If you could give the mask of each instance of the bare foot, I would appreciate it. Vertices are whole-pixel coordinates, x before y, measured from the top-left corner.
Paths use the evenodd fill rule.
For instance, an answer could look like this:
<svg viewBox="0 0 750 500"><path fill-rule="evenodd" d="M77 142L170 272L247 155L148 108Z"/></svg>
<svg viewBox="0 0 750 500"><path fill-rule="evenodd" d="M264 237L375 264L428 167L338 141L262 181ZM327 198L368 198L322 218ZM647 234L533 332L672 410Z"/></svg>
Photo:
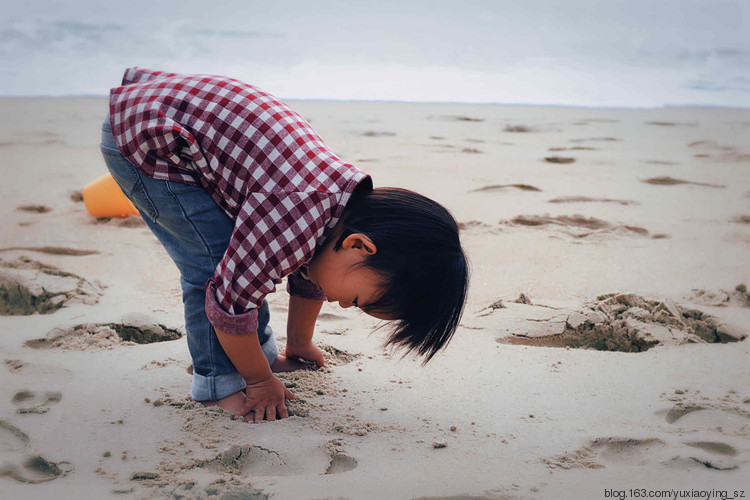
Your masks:
<svg viewBox="0 0 750 500"><path fill-rule="evenodd" d="M208 407L217 406L229 412L233 415L243 407L245 400L245 393L242 390L225 398L214 401L205 401L199 402L204 406Z"/></svg>
<svg viewBox="0 0 750 500"><path fill-rule="evenodd" d="M310 364L305 362L299 361L295 359L291 359L281 354L279 354L274 362L271 367L272 372L276 373L283 372L287 372L305 369L311 369Z"/></svg>

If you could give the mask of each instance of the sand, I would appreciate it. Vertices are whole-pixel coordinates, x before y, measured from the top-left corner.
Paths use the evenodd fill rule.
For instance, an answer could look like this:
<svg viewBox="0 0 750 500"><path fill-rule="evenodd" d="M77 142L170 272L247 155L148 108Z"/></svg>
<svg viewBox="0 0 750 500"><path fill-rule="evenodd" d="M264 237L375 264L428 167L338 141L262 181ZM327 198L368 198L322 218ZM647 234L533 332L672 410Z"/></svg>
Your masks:
<svg viewBox="0 0 750 500"><path fill-rule="evenodd" d="M454 342L428 365L382 348L384 333L375 319L327 304L318 321L316 340L326 351L327 367L281 377L301 399L289 404L290 419L256 425L232 420L228 414L187 400L192 368L185 341L177 269L139 218L95 219L88 215L79 195L84 185L105 172L97 145L106 99L1 99L0 163L5 179L0 186L0 402L0 488L3 498L263 498L598 499L629 489L750 492L750 298L745 285L750 284L750 110L697 108L638 110L435 104L293 102L340 156L373 174L376 185L406 186L441 201L456 215L473 271L469 301ZM284 287L271 296L272 324L283 345L288 298Z"/></svg>

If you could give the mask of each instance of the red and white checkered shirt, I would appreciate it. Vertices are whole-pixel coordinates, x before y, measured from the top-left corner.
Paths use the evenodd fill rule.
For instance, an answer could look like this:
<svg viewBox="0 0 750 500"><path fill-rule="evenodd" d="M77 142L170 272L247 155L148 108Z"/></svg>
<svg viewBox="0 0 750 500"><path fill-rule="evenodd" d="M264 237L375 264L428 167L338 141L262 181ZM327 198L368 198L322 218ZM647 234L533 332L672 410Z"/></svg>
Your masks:
<svg viewBox="0 0 750 500"><path fill-rule="evenodd" d="M371 182L368 175L339 159L301 116L276 98L254 86L229 78L206 75L186 75L133 68L126 70L121 86L110 90L110 125L120 152L134 165L149 177L199 186L205 189L236 223L229 246L214 275L206 284L206 313L213 326L227 333L242 334L257 331L257 308L283 277L290 275L311 259L317 246L339 220L354 189L363 181ZM289 280L290 293L311 298L325 298L321 290L295 273Z"/></svg>

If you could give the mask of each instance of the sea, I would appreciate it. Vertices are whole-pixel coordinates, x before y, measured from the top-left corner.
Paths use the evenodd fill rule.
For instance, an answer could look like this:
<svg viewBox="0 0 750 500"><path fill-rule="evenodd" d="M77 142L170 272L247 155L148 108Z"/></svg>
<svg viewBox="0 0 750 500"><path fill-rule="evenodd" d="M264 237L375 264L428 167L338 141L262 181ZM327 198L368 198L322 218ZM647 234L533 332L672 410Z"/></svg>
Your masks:
<svg viewBox="0 0 750 500"><path fill-rule="evenodd" d="M132 0L114 3L90 0L27 0L3 6L0 28L0 96L103 96L120 83L124 68L135 66L188 74L220 74L252 83L282 98L384 101L492 103L635 108L693 105L698 106L750 107L750 1L746 0L461 0L294 1L214 0Z"/></svg>

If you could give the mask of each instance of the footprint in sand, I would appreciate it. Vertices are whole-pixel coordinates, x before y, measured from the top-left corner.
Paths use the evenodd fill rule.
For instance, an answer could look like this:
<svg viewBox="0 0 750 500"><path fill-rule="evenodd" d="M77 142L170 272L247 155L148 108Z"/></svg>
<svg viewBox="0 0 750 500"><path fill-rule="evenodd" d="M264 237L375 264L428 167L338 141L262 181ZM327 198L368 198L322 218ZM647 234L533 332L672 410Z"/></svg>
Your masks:
<svg viewBox="0 0 750 500"><path fill-rule="evenodd" d="M741 462L738 458L739 452L732 446L721 442L699 441L669 444L658 438L637 439L633 438L600 438L591 441L585 446L577 450L559 455L555 457L542 459L549 467L565 469L580 468L588 468L592 469L623 466L645 466L653 464L659 464L674 468L687 469L698 467L719 470L732 470L740 467Z"/></svg>
<svg viewBox="0 0 750 500"><path fill-rule="evenodd" d="M20 460L12 460L28 447L30 439L27 434L8 422L0 420L0 451L3 455L3 460L0 464L0 477L7 477L23 483L41 483L56 479L72 471L74 467L68 462L61 462L55 463L37 455Z"/></svg>
<svg viewBox="0 0 750 500"><path fill-rule="evenodd" d="M17 360L5 359L5 364L8 369L11 373L18 373L22 372L24 368L27 364L21 360Z"/></svg>
<svg viewBox="0 0 750 500"><path fill-rule="evenodd" d="M28 435L13 425L0 419L0 451L4 452L12 452L24 450L28 446L30 439Z"/></svg>
<svg viewBox="0 0 750 500"><path fill-rule="evenodd" d="M34 456L26 459L20 464L6 463L0 466L0 477L8 477L22 483L36 484L51 481L66 475L74 470L73 465L67 461L55 462L48 460L41 456Z"/></svg>
<svg viewBox="0 0 750 500"><path fill-rule="evenodd" d="M232 445L226 450L211 459L197 461L187 468L194 469L207 469L222 473L226 473L244 477L271 476L284 475L293 473L284 457L276 451L267 449L256 445Z"/></svg>
<svg viewBox="0 0 750 500"><path fill-rule="evenodd" d="M49 411L51 406L58 404L62 399L62 393L58 391L39 393L26 390L22 390L15 394L11 401L14 405L18 407L17 413L22 414L43 414Z"/></svg>
<svg viewBox="0 0 750 500"><path fill-rule="evenodd" d="M729 436L747 436L747 430L750 426L750 413L736 407L722 407L722 404L706 405L683 402L667 410L656 412L659 417L663 415L666 422L674 427L681 435L685 433L718 433ZM709 469L730 470L738 468L744 461L738 449L731 445L720 441L695 440L681 443L687 447L676 457L670 461L668 465L682 466L699 464Z"/></svg>
<svg viewBox="0 0 750 500"><path fill-rule="evenodd" d="M92 283L81 277L27 258L21 258L15 261L0 261L0 315L30 315L36 313L47 314L74 303L96 304L102 293L102 286Z"/></svg>
<svg viewBox="0 0 750 500"><path fill-rule="evenodd" d="M73 376L73 372L67 369L52 365L40 364L32 364L16 359L6 359L5 364L9 372L13 374L23 374L23 381L32 380L40 381L44 383L48 382L59 382L72 380Z"/></svg>
<svg viewBox="0 0 750 500"><path fill-rule="evenodd" d="M633 438L612 438L595 438L585 446L572 452L564 453L555 457L541 459L551 468L559 468L564 469L583 468L596 469L619 465L643 465L660 461L667 460L672 456L663 440L656 438L637 439Z"/></svg>
<svg viewBox="0 0 750 500"><path fill-rule="evenodd" d="M324 474L336 474L348 472L356 468L358 464L357 460L349 456L339 452L336 452L331 455L331 460Z"/></svg>
<svg viewBox="0 0 750 500"><path fill-rule="evenodd" d="M719 429L726 434L743 434L750 425L750 413L737 407L725 407L685 402L678 404L670 409L657 412L659 416L663 415L666 422L685 431L695 431L709 429Z"/></svg>
<svg viewBox="0 0 750 500"><path fill-rule="evenodd" d="M55 328L44 337L30 340L23 345L35 349L76 349L80 350L95 349L111 349L120 345L145 344L175 340L182 337L181 332L150 321L146 315L135 313L124 316L121 323L81 324L65 329Z"/></svg>

